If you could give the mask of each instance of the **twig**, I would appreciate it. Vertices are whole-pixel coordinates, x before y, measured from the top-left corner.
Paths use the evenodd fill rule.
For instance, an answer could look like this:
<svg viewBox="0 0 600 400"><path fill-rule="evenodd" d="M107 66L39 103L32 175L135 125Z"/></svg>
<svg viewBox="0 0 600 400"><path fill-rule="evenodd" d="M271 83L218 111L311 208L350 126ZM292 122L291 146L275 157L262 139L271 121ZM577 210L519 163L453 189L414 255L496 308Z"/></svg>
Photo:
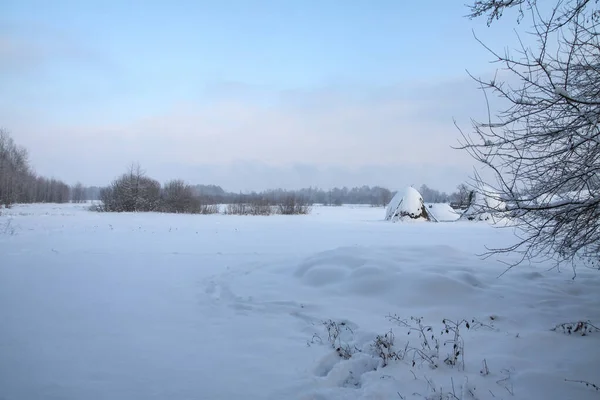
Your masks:
<svg viewBox="0 0 600 400"><path fill-rule="evenodd" d="M483 367L481 371L480 370L481 375L485 376L489 375L490 372L488 367L486 359L483 359Z"/></svg>
<svg viewBox="0 0 600 400"><path fill-rule="evenodd" d="M550 330L556 331L560 328L562 328L563 333L569 334L575 333L579 333L583 336L585 336L589 333L596 332L600 332L600 328L599 328L594 325L589 321L583 321L563 323L557 325Z"/></svg>
<svg viewBox="0 0 600 400"><path fill-rule="evenodd" d="M581 380L577 380L565 379L566 382L571 382L576 383L585 384L586 387L590 387L590 386L596 390L596 391L600 391L600 387L597 385L593 383L587 381Z"/></svg>

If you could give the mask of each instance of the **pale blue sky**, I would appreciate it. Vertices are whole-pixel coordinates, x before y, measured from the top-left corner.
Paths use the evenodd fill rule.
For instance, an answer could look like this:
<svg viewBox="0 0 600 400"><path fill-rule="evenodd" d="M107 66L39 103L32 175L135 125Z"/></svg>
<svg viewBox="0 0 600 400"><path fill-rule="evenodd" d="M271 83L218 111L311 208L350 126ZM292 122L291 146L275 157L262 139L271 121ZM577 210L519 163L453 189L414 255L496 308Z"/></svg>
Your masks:
<svg viewBox="0 0 600 400"><path fill-rule="evenodd" d="M472 28L495 48L513 42L512 21L487 29L484 20L471 21L464 17L467 11L462 0L410 1L288 1L51 1L2 0L0 8L0 124L30 150L32 162L40 173L93 184L106 183L133 161L139 161L159 180L180 176L194 183L215 183L218 178L232 190L260 189L282 181L288 186L382 184L397 188L426 178L428 184L449 190L466 178L472 164L469 158L448 148L459 136L451 121L453 116L468 122L468 117L481 111L481 96L466 76L465 69L482 74L492 72L488 54L472 39ZM267 172L250 180L235 171L242 165L254 165ZM303 166L330 171L327 182L317 182L319 174L302 175ZM440 168L439 180L428 171ZM424 153L423 144L432 149Z"/></svg>

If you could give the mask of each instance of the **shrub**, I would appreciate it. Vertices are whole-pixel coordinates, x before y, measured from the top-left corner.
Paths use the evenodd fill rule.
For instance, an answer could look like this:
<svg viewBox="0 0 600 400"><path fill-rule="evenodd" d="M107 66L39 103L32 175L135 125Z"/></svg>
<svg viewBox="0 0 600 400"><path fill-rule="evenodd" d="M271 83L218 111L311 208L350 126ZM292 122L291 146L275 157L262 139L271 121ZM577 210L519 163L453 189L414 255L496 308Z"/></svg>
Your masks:
<svg viewBox="0 0 600 400"><path fill-rule="evenodd" d="M225 214L232 215L247 215L248 213L248 205L242 202L237 202L235 203L231 203L226 206Z"/></svg>
<svg viewBox="0 0 600 400"><path fill-rule="evenodd" d="M203 208L199 197L194 195L192 187L188 185L182 180L173 180L166 183L162 189L161 202L161 211L171 213L186 213L197 214L202 212Z"/></svg>
<svg viewBox="0 0 600 400"><path fill-rule="evenodd" d="M272 215L274 211L274 208L271 200L266 196L262 196L257 194L245 195L240 194L233 202L227 205L225 214L236 215L244 215L265 216Z"/></svg>
<svg viewBox="0 0 600 400"><path fill-rule="evenodd" d="M101 190L100 197L102 204L97 207L97 211L114 212L130 212L153 211L158 211L161 201L161 190L159 182L146 176L139 166L132 166L128 172L112 182L110 186Z"/></svg>
<svg viewBox="0 0 600 400"><path fill-rule="evenodd" d="M281 199L278 205L278 213L284 215L304 215L309 214L311 210L310 206L306 200L292 193L287 195Z"/></svg>
<svg viewBox="0 0 600 400"><path fill-rule="evenodd" d="M273 214L273 207L271 203L268 198L257 196L252 198L248 206L248 210L251 215L258 215L267 216Z"/></svg>
<svg viewBox="0 0 600 400"><path fill-rule="evenodd" d="M209 214L216 214L220 212L220 208L218 204L208 203L205 202L203 198L199 198L201 204L200 205L200 209L199 213L202 214L208 215Z"/></svg>

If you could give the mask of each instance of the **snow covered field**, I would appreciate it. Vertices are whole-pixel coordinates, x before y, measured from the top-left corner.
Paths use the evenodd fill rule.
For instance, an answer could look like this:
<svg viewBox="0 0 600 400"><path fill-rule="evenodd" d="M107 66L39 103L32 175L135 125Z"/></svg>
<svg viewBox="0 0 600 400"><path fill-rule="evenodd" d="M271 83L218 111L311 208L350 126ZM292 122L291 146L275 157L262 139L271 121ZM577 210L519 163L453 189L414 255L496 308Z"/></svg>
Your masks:
<svg viewBox="0 0 600 400"><path fill-rule="evenodd" d="M385 209L362 207L316 207L309 216L246 217L217 215L205 216L150 214L100 214L87 211L84 205L34 205L13 207L0 216L0 400L47 399L182 399L597 399L600 393L591 387L564 379L589 381L600 385L600 331L583 336L551 330L556 324L584 320L600 327L600 272L581 269L575 281L570 270L547 271L548 265L522 266L498 278L505 266L494 260L480 260L476 255L487 245L498 246L512 242L511 231L495 229L484 223L384 223ZM405 355L383 367L372 345L377 335L384 335L391 330L395 336L394 352ZM469 321L460 325L458 366L443 362L453 352L452 333L441 335L444 319ZM424 344L419 332L385 318L392 313L417 328L411 317L422 317L429 347L439 339L439 357ZM349 360L341 358L329 342L328 328L341 352L353 353Z"/></svg>

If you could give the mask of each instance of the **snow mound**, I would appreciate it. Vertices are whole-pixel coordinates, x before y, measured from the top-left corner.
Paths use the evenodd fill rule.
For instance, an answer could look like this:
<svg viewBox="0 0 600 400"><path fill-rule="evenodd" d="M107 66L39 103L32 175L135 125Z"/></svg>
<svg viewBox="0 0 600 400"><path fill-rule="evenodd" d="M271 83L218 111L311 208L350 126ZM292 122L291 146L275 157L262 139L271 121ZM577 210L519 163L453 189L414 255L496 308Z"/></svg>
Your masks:
<svg viewBox="0 0 600 400"><path fill-rule="evenodd" d="M564 381L566 377L583 375L589 380L598 364L598 334L590 335L583 340L549 330L558 323L569 318L598 320L599 312L593 307L598 298L587 289L600 283L592 274L585 276L592 281L566 281L563 276L533 267L523 266L497 279L504 267L448 246L424 246L346 247L316 254L297 265L294 274L311 291L306 293L307 298L327 298L329 306L318 310L321 314L350 326L341 330L345 335L338 343L356 351L349 360L342 359L328 347L326 330L313 329L323 341L310 346L323 348L323 355L314 368L314 376L303 378L276 398L323 399L395 398L398 393L407 398L412 393L419 393L424 398L437 398L434 393L425 393L427 379L440 387L448 388L455 384L457 393L469 392L490 393L490 399L507 390L523 395L514 398L594 398L596 391ZM441 331L440 321L449 318L465 318L476 325L460 331L469 354L463 371L445 366L434 370L418 365L409 372L406 363L394 362L382 368L372 347L373 338L392 330L395 337L395 350L402 351L408 343L418 343L401 324L385 324L383 315L391 313L407 319L412 315L418 315L433 326L432 334ZM484 357L489 364L494 380L479 373ZM449 352L450 344L441 343L440 350L442 357ZM466 226L461 224L445 224L443 228ZM322 271L327 271L325 280L317 279ZM330 307L336 309L338 314L326 314ZM329 273L333 268L337 271L335 280ZM583 360L573 358L573 354L583 354ZM461 395L460 399L474 399L469 395ZM359 317L357 307L364 312Z"/></svg>
<svg viewBox="0 0 600 400"><path fill-rule="evenodd" d="M446 246L416 246L401 248L363 248L359 247L341 248L320 253L301 262L297 267L294 274L304 285L344 296L358 296L384 301L388 304L399 306L406 304L431 306L437 304L440 297L449 297L445 302L459 302L484 286L476 268L469 268L463 271L448 272L446 266L449 259L460 259L462 264L468 264L468 256ZM423 296L423 293L435 293L435 296ZM423 254L429 255L423 259Z"/></svg>
<svg viewBox="0 0 600 400"><path fill-rule="evenodd" d="M478 189L473 192L473 196L471 202L468 207L462 215L460 220L479 221L485 221L496 222L492 212L492 210L501 210L506 206L500 199L499 193L489 186L487 185L481 185Z"/></svg>
<svg viewBox="0 0 600 400"><path fill-rule="evenodd" d="M450 222L458 220L460 217L462 215L452 208L449 204L445 203L428 203L425 205L429 216L436 221L443 222Z"/></svg>
<svg viewBox="0 0 600 400"><path fill-rule="evenodd" d="M408 219L419 220L429 220L429 217L425 208L423 199L420 193L412 187L407 187L404 192L398 192L391 200L386 210L386 218L384 219L394 222Z"/></svg>

